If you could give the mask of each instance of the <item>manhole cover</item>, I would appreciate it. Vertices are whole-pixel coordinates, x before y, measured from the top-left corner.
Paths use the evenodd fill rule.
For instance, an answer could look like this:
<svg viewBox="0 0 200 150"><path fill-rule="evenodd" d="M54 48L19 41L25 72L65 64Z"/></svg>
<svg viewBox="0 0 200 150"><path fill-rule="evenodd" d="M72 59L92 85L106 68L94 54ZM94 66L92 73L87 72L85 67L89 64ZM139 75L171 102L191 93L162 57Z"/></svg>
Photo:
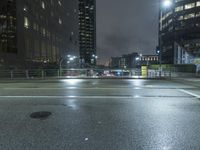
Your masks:
<svg viewBox="0 0 200 150"><path fill-rule="evenodd" d="M36 119L45 119L49 117L52 113L50 112L42 111L40 112L35 112L30 115L31 118Z"/></svg>

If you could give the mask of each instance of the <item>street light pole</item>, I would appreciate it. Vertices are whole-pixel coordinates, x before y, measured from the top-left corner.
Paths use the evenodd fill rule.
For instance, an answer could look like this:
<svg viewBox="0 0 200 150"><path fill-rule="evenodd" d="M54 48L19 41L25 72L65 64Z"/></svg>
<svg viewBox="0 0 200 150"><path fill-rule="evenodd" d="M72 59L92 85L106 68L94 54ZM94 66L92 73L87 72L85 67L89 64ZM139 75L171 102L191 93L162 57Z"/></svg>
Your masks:
<svg viewBox="0 0 200 150"><path fill-rule="evenodd" d="M163 27L162 23L163 19L162 17L163 13L161 12L163 12L163 8L167 9L168 8L172 7L173 3L173 0L160 0L163 2L160 2L159 13L159 76L161 79L162 73L162 56L163 52L162 45L162 31Z"/></svg>
<svg viewBox="0 0 200 150"><path fill-rule="evenodd" d="M159 56L159 76L161 79L162 73L162 51L160 51Z"/></svg>
<svg viewBox="0 0 200 150"><path fill-rule="evenodd" d="M70 61L74 61L74 59L78 58L75 56L68 55L64 57L60 60L59 65L59 76L61 76L62 71L61 73L62 69L62 64L65 59L69 59L69 63Z"/></svg>
<svg viewBox="0 0 200 150"><path fill-rule="evenodd" d="M63 58L62 58L59 63L59 76L61 76L62 63L64 60Z"/></svg>
<svg viewBox="0 0 200 150"><path fill-rule="evenodd" d="M157 52L159 55L159 76L161 79L162 72L161 67L162 69L162 38L161 40L162 37L162 33L161 35L162 29L162 18L163 20L162 15L162 8L161 10L162 7L160 3L159 14L159 51Z"/></svg>

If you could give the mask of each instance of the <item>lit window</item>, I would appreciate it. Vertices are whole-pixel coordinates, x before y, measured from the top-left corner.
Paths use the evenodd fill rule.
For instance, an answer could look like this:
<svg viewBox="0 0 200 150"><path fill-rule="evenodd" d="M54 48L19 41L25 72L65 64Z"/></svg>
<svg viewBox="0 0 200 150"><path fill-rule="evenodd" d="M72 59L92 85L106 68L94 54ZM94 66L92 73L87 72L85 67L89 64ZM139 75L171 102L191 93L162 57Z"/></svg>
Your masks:
<svg viewBox="0 0 200 150"><path fill-rule="evenodd" d="M43 0L41 3L41 6L44 10L45 8L45 4Z"/></svg>
<svg viewBox="0 0 200 150"><path fill-rule="evenodd" d="M90 10L93 10L94 8L94 6L92 6L91 5Z"/></svg>
<svg viewBox="0 0 200 150"><path fill-rule="evenodd" d="M62 24L62 21L59 17L59 24Z"/></svg>
<svg viewBox="0 0 200 150"><path fill-rule="evenodd" d="M196 4L196 6L200 6L200 1L197 1Z"/></svg>
<svg viewBox="0 0 200 150"><path fill-rule="evenodd" d="M195 14L193 13L189 14L188 14L184 16L185 21L187 19L194 18L195 16Z"/></svg>
<svg viewBox="0 0 200 150"><path fill-rule="evenodd" d="M42 32L42 33L45 38L46 32L45 27L44 29L43 27Z"/></svg>
<svg viewBox="0 0 200 150"><path fill-rule="evenodd" d="M183 16L179 16L178 19L179 20L183 20Z"/></svg>
<svg viewBox="0 0 200 150"><path fill-rule="evenodd" d="M5 19L7 17L4 15L0 15L0 19L1 18Z"/></svg>
<svg viewBox="0 0 200 150"><path fill-rule="evenodd" d="M58 3L61 7L62 5L62 4L60 0L58 2Z"/></svg>
<svg viewBox="0 0 200 150"><path fill-rule="evenodd" d="M176 12L181 11L183 10L183 6L179 6L175 8L175 10Z"/></svg>
<svg viewBox="0 0 200 150"><path fill-rule="evenodd" d="M195 3L190 3L185 5L185 9L190 9L195 7Z"/></svg>
<svg viewBox="0 0 200 150"><path fill-rule="evenodd" d="M168 24L169 24L173 21L172 20L173 19L168 20Z"/></svg>
<svg viewBox="0 0 200 150"><path fill-rule="evenodd" d="M29 28L29 21L27 17L24 17L24 26L25 28Z"/></svg>

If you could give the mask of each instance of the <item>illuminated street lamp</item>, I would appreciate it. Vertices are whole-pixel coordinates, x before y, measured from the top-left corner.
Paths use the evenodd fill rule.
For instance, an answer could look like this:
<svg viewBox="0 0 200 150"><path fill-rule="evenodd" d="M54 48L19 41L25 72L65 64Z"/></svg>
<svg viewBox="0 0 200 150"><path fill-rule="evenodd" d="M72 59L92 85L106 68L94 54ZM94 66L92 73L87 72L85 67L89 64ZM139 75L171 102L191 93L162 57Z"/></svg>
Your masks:
<svg viewBox="0 0 200 150"><path fill-rule="evenodd" d="M69 60L72 61L74 60L74 57L70 57Z"/></svg>
<svg viewBox="0 0 200 150"><path fill-rule="evenodd" d="M64 60L67 60L67 64L69 64L77 58L76 56L68 55L64 57L60 60L59 65L59 72L61 77L61 74L62 64Z"/></svg>
<svg viewBox="0 0 200 150"><path fill-rule="evenodd" d="M98 56L94 54L93 54L91 59L91 63L94 64L96 61L97 63ZM90 66L89 64L88 66Z"/></svg>
<svg viewBox="0 0 200 150"><path fill-rule="evenodd" d="M134 65L139 66L141 65L141 57L142 59L141 55L142 57L141 53L140 55L138 55L135 57L135 61L133 61Z"/></svg>
<svg viewBox="0 0 200 150"><path fill-rule="evenodd" d="M171 7L173 3L172 0L163 0L162 5L163 8L170 8Z"/></svg>
<svg viewBox="0 0 200 150"><path fill-rule="evenodd" d="M140 60L140 57L136 57L135 60L138 61Z"/></svg>

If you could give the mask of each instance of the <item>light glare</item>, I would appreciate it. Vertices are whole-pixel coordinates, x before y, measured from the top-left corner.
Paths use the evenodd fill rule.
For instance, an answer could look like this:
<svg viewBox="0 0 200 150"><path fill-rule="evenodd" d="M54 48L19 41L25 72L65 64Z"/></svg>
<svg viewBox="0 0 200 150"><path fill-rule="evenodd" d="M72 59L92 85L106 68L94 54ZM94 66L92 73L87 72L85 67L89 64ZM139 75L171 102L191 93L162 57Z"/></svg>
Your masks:
<svg viewBox="0 0 200 150"><path fill-rule="evenodd" d="M77 85L81 82L83 81L80 79L67 79L65 80L61 80L64 82L69 85Z"/></svg>
<svg viewBox="0 0 200 150"><path fill-rule="evenodd" d="M167 8L171 7L172 3L172 0L164 0L163 3L163 7L166 8Z"/></svg>

